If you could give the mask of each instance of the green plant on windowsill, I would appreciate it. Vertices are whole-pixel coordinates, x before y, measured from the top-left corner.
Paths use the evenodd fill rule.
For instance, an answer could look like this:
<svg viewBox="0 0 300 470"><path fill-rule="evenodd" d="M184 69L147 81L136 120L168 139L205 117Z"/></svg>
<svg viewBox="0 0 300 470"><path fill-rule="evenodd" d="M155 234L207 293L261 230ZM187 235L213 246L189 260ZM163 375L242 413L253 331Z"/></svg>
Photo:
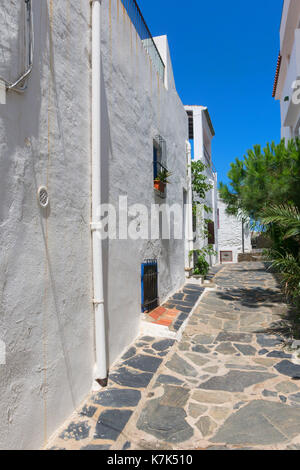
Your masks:
<svg viewBox="0 0 300 470"><path fill-rule="evenodd" d="M158 173L155 179L156 181L160 181L161 183L170 184L170 182L168 180L169 177L172 176L172 173L168 172L168 170L164 169L159 172Z"/></svg>

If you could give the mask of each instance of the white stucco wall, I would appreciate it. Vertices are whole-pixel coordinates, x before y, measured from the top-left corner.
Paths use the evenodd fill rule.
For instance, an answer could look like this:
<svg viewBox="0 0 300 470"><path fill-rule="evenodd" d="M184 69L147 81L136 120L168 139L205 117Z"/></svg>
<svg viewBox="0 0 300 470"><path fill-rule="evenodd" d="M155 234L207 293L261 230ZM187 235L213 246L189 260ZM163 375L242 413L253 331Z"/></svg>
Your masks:
<svg viewBox="0 0 300 470"><path fill-rule="evenodd" d="M81 402L91 389L94 360L93 343L93 315L91 299L90 198L90 138L89 93L90 7L88 2L33 0L35 40L34 69L25 96L9 93L6 105L0 105L0 339L5 341L7 365L0 365L0 449L27 449L41 447L46 439ZM0 24L1 36L0 42L1 74L11 79L16 78L22 67L24 44L21 30L23 1L1 2ZM36 195L37 187L48 184L51 209L47 214L38 208Z"/></svg>
<svg viewBox="0 0 300 470"><path fill-rule="evenodd" d="M94 323L92 303L90 212L91 197L90 192L90 140L90 65L91 39L89 2L77 1L33 0L35 40L34 69L25 96L8 93L6 105L0 105L0 337L6 344L7 366L0 365L0 449L24 449L41 447L91 390L94 361ZM144 48L119 0L111 0L111 16L108 2L102 2L102 60L103 64L102 113L102 201L117 204L119 195L128 195L128 205L158 203L183 204L183 191L186 186L186 163L187 117L176 91L168 45L165 37L156 38L157 44L167 63L166 84L161 82ZM138 334L141 317L141 263L148 258L157 258L159 270L159 292L161 301L184 283L184 239L175 241L113 240L103 243L104 263L105 303L109 366ZM23 44L21 40L22 3L14 1L2 6L0 51L5 60L1 65L1 74L12 79L22 70ZM153 190L153 138L160 134L167 142L168 167L172 174L166 201L158 199ZM40 185L48 185L50 197L50 210L44 213L37 204L36 192Z"/></svg>
<svg viewBox="0 0 300 470"><path fill-rule="evenodd" d="M233 263L238 263L238 254L243 252L242 249L242 221L236 217L227 215L226 212L226 204L220 199L218 199L219 219L218 239L219 257L220 262L220 256L222 251L232 251L233 257ZM251 234L249 226L245 223L245 234L244 238L245 248L245 252L251 252Z"/></svg>
<svg viewBox="0 0 300 470"><path fill-rule="evenodd" d="M176 91L168 45L165 37L155 38L162 57L167 61L166 84L161 81L144 47L119 0L114 0L111 4L111 15L107 1L103 3L103 32L102 39L104 87L103 92L104 109L103 114L103 147L104 169L107 183L102 198L116 206L119 196L128 196L128 204L146 204L149 208L152 203L183 204L183 190L186 185L186 156L185 143L188 137L188 125L187 116ZM148 258L157 258L159 271L159 293L161 301L184 283L185 277L184 269L185 243L184 239L171 241L123 240L112 240L105 245L107 276L106 287L109 363L113 362L138 333L141 319L141 263ZM167 165L172 174L167 190L167 198L163 200L156 197L153 188L153 139L159 134L165 139L167 147Z"/></svg>

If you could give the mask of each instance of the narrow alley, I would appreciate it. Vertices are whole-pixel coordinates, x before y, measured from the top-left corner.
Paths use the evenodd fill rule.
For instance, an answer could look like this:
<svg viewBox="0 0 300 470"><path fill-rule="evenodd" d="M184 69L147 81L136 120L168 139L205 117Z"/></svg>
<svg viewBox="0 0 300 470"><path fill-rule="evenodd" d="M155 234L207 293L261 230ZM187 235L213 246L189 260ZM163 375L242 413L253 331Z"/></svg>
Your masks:
<svg viewBox="0 0 300 470"><path fill-rule="evenodd" d="M136 450L151 449L220 450L247 449L300 449L300 368L288 340L292 326L291 314L272 273L268 271L263 263L243 263L236 265L226 265L214 276L215 290L207 289L204 294L198 293L200 300L193 310L180 340L145 337L140 337L110 372L109 388L90 396L88 401L51 440L49 449L85 449L89 450L110 449Z"/></svg>

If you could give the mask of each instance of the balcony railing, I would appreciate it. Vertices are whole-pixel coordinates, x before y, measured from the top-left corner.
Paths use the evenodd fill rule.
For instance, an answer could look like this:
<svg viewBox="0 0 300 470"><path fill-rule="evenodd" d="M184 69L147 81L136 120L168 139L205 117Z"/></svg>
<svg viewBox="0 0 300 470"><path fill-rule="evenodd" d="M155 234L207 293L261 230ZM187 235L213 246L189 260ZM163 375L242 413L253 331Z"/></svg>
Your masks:
<svg viewBox="0 0 300 470"><path fill-rule="evenodd" d="M121 1L125 8L129 17L137 32L143 44L151 59L153 64L159 75L163 82L164 81L165 75L165 65L162 59L152 36L139 7L136 0L121 0Z"/></svg>

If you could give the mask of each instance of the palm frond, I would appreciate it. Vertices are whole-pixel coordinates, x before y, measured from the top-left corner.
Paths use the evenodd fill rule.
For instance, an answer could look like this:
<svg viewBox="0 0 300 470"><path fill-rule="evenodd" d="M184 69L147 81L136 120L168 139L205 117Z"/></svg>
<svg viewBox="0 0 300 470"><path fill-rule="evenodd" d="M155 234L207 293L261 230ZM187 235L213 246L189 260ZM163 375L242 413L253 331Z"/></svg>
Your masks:
<svg viewBox="0 0 300 470"><path fill-rule="evenodd" d="M299 209L295 206L287 205L280 205L278 206L274 205L266 208L262 211L262 222L265 226L273 223L277 224L286 230L284 237L285 239L293 237L298 237L300 234L300 213Z"/></svg>

